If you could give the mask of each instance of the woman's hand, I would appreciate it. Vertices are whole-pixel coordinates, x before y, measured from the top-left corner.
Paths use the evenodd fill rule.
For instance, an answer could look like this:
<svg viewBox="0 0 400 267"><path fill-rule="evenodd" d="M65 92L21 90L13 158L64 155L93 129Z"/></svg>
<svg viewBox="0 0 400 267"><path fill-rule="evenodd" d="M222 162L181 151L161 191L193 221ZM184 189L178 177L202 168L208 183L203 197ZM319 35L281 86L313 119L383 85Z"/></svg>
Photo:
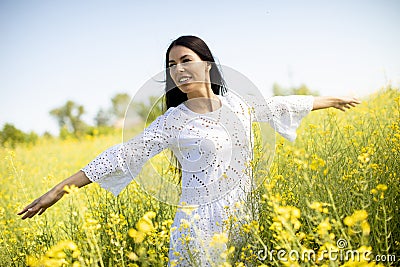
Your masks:
<svg viewBox="0 0 400 267"><path fill-rule="evenodd" d="M31 218L37 214L40 215L48 208L57 202L66 192L64 189L65 186L70 186L74 185L79 188L91 183L91 182L82 170L69 177L57 185L52 189L45 194L35 200L18 213L18 215L25 214L22 218L23 220L27 218Z"/></svg>
<svg viewBox="0 0 400 267"><path fill-rule="evenodd" d="M52 189L45 194L35 200L21 211L17 214L20 215L25 214L22 218L23 220L27 218L31 218L37 214L40 215L44 213L46 209L50 207L54 204L60 199L61 199L65 192L62 191L57 193L55 188Z"/></svg>
<svg viewBox="0 0 400 267"><path fill-rule="evenodd" d="M356 105L361 103L361 101L354 97L340 97L320 96L315 96L314 99L313 109L311 110L315 110L333 107L338 109L342 111L346 111L344 110L349 109L352 107L355 107Z"/></svg>
<svg viewBox="0 0 400 267"><path fill-rule="evenodd" d="M351 107L355 107L356 105L361 103L361 101L354 97L338 97L335 102L333 106L333 107L343 111L346 111L346 109L350 109Z"/></svg>

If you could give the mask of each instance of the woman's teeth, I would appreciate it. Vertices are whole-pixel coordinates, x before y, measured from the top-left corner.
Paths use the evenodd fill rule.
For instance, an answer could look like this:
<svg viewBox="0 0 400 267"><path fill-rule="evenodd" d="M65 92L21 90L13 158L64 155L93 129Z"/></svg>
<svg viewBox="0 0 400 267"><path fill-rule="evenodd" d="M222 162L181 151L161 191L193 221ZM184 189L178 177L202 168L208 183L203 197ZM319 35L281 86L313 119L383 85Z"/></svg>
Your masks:
<svg viewBox="0 0 400 267"><path fill-rule="evenodd" d="M178 81L181 83L183 83L189 80L191 78L187 77L183 77L185 78L182 78Z"/></svg>

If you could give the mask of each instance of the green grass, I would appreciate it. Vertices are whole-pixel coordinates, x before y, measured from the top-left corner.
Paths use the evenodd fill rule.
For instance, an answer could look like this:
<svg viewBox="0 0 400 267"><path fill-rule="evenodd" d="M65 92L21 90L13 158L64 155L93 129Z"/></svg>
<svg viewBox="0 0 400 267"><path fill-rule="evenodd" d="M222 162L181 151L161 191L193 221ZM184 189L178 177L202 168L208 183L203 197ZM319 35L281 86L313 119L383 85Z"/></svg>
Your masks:
<svg viewBox="0 0 400 267"><path fill-rule="evenodd" d="M303 251L308 248L318 254L327 249L337 249L337 241L344 238L348 244L346 249L370 250L373 255L400 255L399 205L400 97L399 90L387 88L365 99L362 104L345 113L332 109L313 112L304 119L298 132L298 138L293 144L278 136L273 164L269 170L260 163L254 164L256 181L265 180L243 208L250 209L249 215L259 209L255 220L243 224L230 222L232 227L237 227L247 242L240 244L228 241L228 248L235 247L226 252L226 261L233 266L263 266L291 266L359 266L354 262L344 260L330 261L326 258L309 262L300 260L291 262L280 261L276 257L271 261L257 259L257 251L262 248ZM0 203L0 263L5 266L101 266L165 266L168 260L169 230L176 208L162 203L145 194L134 182L117 198L93 184L68 195L42 215L23 222L16 214L23 207L58 183L84 166L98 154L121 140L119 135L74 140L42 139L34 146L19 146L14 149L0 148ZM151 221L148 231L141 231L140 222L148 211L154 211L156 215ZM159 169L165 169L168 164L164 162L159 165ZM391 262L382 262L381 265L389 266ZM139 233L143 234L143 240L137 237ZM362 266L374 265L371 261ZM257 150L255 155L262 156Z"/></svg>

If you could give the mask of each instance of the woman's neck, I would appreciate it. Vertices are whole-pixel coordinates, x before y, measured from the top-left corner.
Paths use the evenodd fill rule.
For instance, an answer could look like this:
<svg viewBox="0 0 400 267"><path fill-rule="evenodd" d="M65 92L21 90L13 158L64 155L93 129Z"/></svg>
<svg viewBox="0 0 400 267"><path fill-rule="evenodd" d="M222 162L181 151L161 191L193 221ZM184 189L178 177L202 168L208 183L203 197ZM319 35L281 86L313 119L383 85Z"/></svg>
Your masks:
<svg viewBox="0 0 400 267"><path fill-rule="evenodd" d="M220 108L222 104L220 100L214 92L210 88L209 90L199 91L194 92L191 94L187 93L188 100L184 103L188 108L197 113L205 113L212 112Z"/></svg>
<svg viewBox="0 0 400 267"><path fill-rule="evenodd" d="M198 98L203 98L218 99L216 95L214 93L211 87L211 84L209 83L205 83L202 87L192 91L192 92L187 93L187 96L188 100Z"/></svg>

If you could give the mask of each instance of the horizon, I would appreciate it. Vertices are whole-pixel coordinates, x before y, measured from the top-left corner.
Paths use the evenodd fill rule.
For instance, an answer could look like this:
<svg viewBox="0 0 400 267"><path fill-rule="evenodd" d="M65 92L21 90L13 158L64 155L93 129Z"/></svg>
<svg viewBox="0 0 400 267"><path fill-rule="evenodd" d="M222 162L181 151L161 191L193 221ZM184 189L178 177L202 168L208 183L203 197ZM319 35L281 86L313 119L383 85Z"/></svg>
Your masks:
<svg viewBox="0 0 400 267"><path fill-rule="evenodd" d="M304 84L313 91L317 91L322 95L355 95L361 98L375 92L387 84L398 87L400 83L400 52L396 45L400 40L398 31L400 2L387 0L383 1L337 1L333 2L307 1L301 3L293 1L254 1L234 4L227 1L216 2L204 1L202 6L181 1L137 4L131 1L108 2L104 1L69 1L57 2L46 0L32 2L7 0L0 2L0 59L0 86L1 108L0 127L8 123L25 132L33 131L41 135L46 131L57 136L59 127L56 120L49 115L50 110L62 106L68 99L84 106L86 110L84 121L93 125L93 119L100 108L108 108L111 104L111 98L118 93L127 93L134 96L147 80L163 70L165 62L165 52L171 41L182 35L196 35L203 39L211 49L217 62L241 72L257 86L265 97L271 96L273 82L285 87L296 87Z"/></svg>

